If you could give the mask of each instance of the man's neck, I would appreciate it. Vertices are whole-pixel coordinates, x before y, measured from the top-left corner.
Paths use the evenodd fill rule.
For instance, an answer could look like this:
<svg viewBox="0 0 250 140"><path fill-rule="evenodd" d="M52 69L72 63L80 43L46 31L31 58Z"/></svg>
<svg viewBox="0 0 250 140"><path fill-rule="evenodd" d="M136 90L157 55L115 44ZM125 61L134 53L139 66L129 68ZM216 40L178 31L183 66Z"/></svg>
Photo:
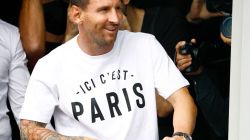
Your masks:
<svg viewBox="0 0 250 140"><path fill-rule="evenodd" d="M80 36L80 33L79 36L77 38L77 42L81 50L85 53L91 56L96 56L105 54L111 51L114 45L114 43L107 45L103 46L105 45L101 46L95 43L91 43L83 39L84 38Z"/></svg>

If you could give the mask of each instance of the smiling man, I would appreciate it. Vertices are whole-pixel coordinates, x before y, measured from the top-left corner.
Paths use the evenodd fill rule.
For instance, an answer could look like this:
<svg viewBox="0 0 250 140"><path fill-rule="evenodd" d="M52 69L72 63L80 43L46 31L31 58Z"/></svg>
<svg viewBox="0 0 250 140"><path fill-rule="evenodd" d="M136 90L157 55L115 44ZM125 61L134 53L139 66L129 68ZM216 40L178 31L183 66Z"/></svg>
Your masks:
<svg viewBox="0 0 250 140"><path fill-rule="evenodd" d="M195 126L196 110L195 105L186 87L188 84L162 47L153 35L142 33L134 33L126 31L117 31L122 20L122 3L118 0L71 0L71 10L69 15L71 20L78 25L79 33L77 36L60 46L44 57L39 60L34 69L28 86L24 104L20 115L21 121L21 138L25 140L27 139L38 140L65 140L69 139L86 140L94 139L105 140L158 140L157 116L156 99L155 92L159 93L162 97L172 105L174 109L174 133L172 137L166 137L163 139L176 140L189 140ZM45 128L46 125L54 115L56 131L51 131Z"/></svg>

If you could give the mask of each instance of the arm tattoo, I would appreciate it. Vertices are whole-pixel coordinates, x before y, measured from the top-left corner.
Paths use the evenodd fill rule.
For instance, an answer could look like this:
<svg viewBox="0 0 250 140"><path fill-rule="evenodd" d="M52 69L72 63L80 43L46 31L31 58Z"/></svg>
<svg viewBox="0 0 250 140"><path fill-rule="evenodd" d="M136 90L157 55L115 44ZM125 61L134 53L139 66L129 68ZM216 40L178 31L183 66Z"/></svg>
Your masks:
<svg viewBox="0 0 250 140"><path fill-rule="evenodd" d="M21 120L20 125L20 134L21 140L84 140L84 137L80 137L74 136L73 137L67 136L62 135L58 133L45 128L46 124L39 122L32 121L28 120Z"/></svg>

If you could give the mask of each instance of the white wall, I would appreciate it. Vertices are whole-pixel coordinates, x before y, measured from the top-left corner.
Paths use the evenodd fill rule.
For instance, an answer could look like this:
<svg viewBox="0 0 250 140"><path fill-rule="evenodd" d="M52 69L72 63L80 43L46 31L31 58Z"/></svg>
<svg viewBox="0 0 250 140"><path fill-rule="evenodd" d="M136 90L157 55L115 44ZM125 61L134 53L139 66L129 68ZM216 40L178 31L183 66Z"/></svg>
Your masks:
<svg viewBox="0 0 250 140"><path fill-rule="evenodd" d="M229 124L229 140L250 140L250 0L233 0L233 6L232 39L231 62L231 69L230 90L230 101Z"/></svg>

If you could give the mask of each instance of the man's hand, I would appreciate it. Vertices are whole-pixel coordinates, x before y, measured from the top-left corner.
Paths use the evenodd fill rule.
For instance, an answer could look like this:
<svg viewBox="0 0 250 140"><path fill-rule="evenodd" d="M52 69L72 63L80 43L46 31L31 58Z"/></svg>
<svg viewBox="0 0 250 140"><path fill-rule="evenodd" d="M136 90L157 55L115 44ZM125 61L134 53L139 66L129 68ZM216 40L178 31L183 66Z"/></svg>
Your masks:
<svg viewBox="0 0 250 140"><path fill-rule="evenodd" d="M183 136L174 136L172 137L164 137L163 140L185 140Z"/></svg>
<svg viewBox="0 0 250 140"><path fill-rule="evenodd" d="M220 36L223 42L228 45L231 46L231 39L226 37L221 33L220 32Z"/></svg>
<svg viewBox="0 0 250 140"><path fill-rule="evenodd" d="M184 71L187 68L192 64L192 58L190 54L188 54L184 55L180 53L181 46L182 48L186 43L185 41L181 41L177 43L176 47L176 51L175 62L177 67L180 71ZM185 74L188 75L196 75L200 74L203 70L203 68L201 65L196 71ZM190 41L194 44L197 42L195 41L197 40L193 39Z"/></svg>
<svg viewBox="0 0 250 140"><path fill-rule="evenodd" d="M190 54L184 55L180 54L180 50L182 46L183 47L186 43L185 41L181 41L177 43L176 48L176 54L175 58L176 57L175 59L177 67L180 71L183 71L184 70L191 65L192 61L192 58Z"/></svg>
<svg viewBox="0 0 250 140"><path fill-rule="evenodd" d="M193 0L191 5L190 10L188 14L186 16L187 21L193 23L197 23L202 20L204 20L215 17L224 16L224 14L220 12L209 12L206 6L206 4L204 0Z"/></svg>

